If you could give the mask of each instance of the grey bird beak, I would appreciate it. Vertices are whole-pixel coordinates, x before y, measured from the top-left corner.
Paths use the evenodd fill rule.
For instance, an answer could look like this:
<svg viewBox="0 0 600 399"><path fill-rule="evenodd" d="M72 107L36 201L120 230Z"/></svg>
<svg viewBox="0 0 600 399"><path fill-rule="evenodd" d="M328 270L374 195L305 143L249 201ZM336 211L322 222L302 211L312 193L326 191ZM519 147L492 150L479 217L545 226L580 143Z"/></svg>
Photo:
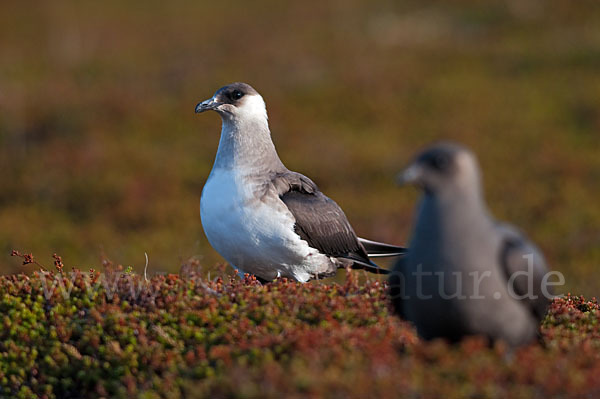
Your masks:
<svg viewBox="0 0 600 399"><path fill-rule="evenodd" d="M422 169L420 165L416 164L413 164L408 167L396 177L397 184L402 185L414 184L418 182L421 177L422 173Z"/></svg>
<svg viewBox="0 0 600 399"><path fill-rule="evenodd" d="M204 101L197 104L195 108L195 113L201 113L210 110L214 110L219 107L222 103L217 102L214 97Z"/></svg>

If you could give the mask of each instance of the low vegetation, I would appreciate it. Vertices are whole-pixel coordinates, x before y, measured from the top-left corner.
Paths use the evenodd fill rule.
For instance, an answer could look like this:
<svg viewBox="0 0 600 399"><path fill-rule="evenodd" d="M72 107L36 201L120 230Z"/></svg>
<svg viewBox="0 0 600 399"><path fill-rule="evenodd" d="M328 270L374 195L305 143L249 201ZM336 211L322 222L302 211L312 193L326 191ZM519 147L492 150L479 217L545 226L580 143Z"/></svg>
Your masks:
<svg viewBox="0 0 600 399"><path fill-rule="evenodd" d="M176 273L181 259L200 255L207 270L221 260L204 237L198 214L199 197L217 151L220 127L218 115L194 115L194 106L222 85L241 79L253 85L266 99L274 142L282 159L288 168L305 174L342 207L358 234L379 241L404 244L409 240L417 199L416 189L399 189L393 179L418 150L436 140L456 140L472 148L481 160L487 202L496 217L517 224L540 246L551 266L565 274L566 289L591 297L600 293L600 280L591 278L600 263L600 156L600 106L600 2L596 0L493 0L487 1L347 0L231 2L147 1L141 10L138 3L109 0L98 3L55 0L40 8L23 1L0 1L0 168L2 175L0 195L0 254L24 247L45 258L58 250L68 264L87 270L104 254L141 272L148 252L150 267ZM17 272L17 265L7 256L0 256L0 274Z"/></svg>
<svg viewBox="0 0 600 399"><path fill-rule="evenodd" d="M283 398L366 398L506 398L579 398L600 396L600 308L596 300L570 295L554 300L541 327L541 342L512 352L499 344L491 348L475 337L453 346L442 341L422 342L411 327L391 314L384 283L355 271L347 273L345 283L300 284L282 279L263 286L251 277L228 276L221 267L216 276L203 272L197 261L186 261L179 274L145 277L106 262L102 271L68 271L59 256L55 256L53 270L0 277L0 397L33 398ZM16 253L27 263L36 263L34 256Z"/></svg>

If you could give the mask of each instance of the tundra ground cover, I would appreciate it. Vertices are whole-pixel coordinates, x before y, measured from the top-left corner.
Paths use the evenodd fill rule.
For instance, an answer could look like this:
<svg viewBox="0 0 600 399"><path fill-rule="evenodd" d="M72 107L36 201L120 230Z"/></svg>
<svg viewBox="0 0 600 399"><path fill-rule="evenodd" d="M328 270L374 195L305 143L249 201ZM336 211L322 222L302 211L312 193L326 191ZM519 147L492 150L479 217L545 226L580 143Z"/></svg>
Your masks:
<svg viewBox="0 0 600 399"><path fill-rule="evenodd" d="M308 176L343 208L357 233L378 241L407 244L416 204L416 190L398 188L393 179L417 151L435 140L456 140L472 148L481 161L486 198L494 215L519 226L540 246L552 267L564 273L568 290L590 296L599 295L600 279L592 278L600 262L600 156L598 93L600 89L600 2L552 0L428 1L353 0L192 2L180 0L138 3L108 0L101 3L54 0L32 8L27 2L0 1L0 254L9 254L13 248L26 248L45 259L58 250L68 264L86 270L97 265L103 254L141 272L148 253L151 269L177 272L181 260L200 255L207 268L221 261L205 239L198 216L198 201L216 153L220 126L218 115L194 115L194 106L222 85L241 79L253 85L266 99L274 142L285 165ZM0 272L18 272L18 267L8 256L0 255Z"/></svg>
<svg viewBox="0 0 600 399"><path fill-rule="evenodd" d="M541 342L512 352L500 345L490 348L481 339L471 338L454 347L442 341L422 342L409 325L391 314L384 282L349 271L343 283L300 284L284 280L262 285L250 276L243 279L220 272L210 277L192 260L177 273L147 278L107 263L103 271L81 271L61 272L38 272L0 277L0 397L33 398L133 398L295 398L367 397L390 398L480 398L529 397L592 398L600 394L600 308L596 300L570 295L554 300L541 327Z"/></svg>

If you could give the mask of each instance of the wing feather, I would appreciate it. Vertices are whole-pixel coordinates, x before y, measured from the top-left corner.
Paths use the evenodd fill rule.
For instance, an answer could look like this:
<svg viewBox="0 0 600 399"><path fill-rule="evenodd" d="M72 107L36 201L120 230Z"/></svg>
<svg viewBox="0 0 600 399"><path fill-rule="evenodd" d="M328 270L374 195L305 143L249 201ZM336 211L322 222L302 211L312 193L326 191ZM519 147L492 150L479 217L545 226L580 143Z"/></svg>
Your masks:
<svg viewBox="0 0 600 399"><path fill-rule="evenodd" d="M507 282L513 276L518 273L514 278L512 286L515 292L519 297L528 296L521 300L524 301L536 318L540 321L544 318L550 299L545 297L541 288L544 277L548 271L545 259L537 247L531 242L520 232L510 225L503 224L498 226L503 238L500 255L500 263L507 278Z"/></svg>
<svg viewBox="0 0 600 399"><path fill-rule="evenodd" d="M312 247L329 256L336 257L343 257L375 266L369 259L365 249L359 241L346 216L340 207L332 200L323 194L314 183L307 177L295 172L288 171L283 173L277 173L272 180L277 192L296 220L295 227L296 233Z"/></svg>

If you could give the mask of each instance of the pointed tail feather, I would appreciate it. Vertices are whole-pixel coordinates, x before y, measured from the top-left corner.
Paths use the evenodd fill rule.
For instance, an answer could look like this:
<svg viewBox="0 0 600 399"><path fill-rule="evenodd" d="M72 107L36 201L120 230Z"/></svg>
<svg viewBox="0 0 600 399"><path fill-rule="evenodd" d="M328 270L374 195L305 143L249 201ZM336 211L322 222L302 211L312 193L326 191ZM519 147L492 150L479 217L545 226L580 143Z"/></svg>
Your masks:
<svg viewBox="0 0 600 399"><path fill-rule="evenodd" d="M362 244L368 254L369 257L389 257L398 256L406 254L408 250L407 248L384 243L373 241L358 237L359 242Z"/></svg>
<svg viewBox="0 0 600 399"><path fill-rule="evenodd" d="M352 259L353 263L352 268L355 269L362 269L372 273L381 274L388 274L391 272L387 269L385 269L379 266L372 262L368 263L356 259Z"/></svg>
<svg viewBox="0 0 600 399"><path fill-rule="evenodd" d="M390 271L377 265L369 259L360 257L354 254L346 254L348 255L337 258L341 262L339 267L347 267L349 266L353 269L362 269L369 272L379 274L389 274Z"/></svg>

